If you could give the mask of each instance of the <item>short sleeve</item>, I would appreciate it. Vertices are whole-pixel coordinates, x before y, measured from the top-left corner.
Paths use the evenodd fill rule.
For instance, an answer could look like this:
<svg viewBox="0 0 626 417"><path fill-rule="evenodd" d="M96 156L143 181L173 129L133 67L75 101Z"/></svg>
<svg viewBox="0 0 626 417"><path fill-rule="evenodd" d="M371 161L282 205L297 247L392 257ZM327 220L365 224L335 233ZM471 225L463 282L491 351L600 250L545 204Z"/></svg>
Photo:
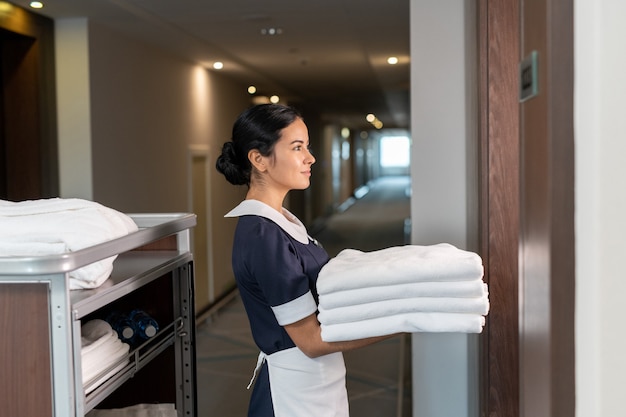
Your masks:
<svg viewBox="0 0 626 417"><path fill-rule="evenodd" d="M274 313L279 324L284 325L293 323L306 317L317 310L317 306L309 286L309 279L304 269L302 261L293 241L274 223L269 221L262 221L257 223L248 235L248 243L245 250L248 256L245 257L248 271L257 282L261 292Z"/></svg>
<svg viewBox="0 0 626 417"><path fill-rule="evenodd" d="M281 305L272 307L272 311L273 311L279 324L283 326L294 323L312 314L317 311L317 305L311 291L308 291L307 293L293 300Z"/></svg>

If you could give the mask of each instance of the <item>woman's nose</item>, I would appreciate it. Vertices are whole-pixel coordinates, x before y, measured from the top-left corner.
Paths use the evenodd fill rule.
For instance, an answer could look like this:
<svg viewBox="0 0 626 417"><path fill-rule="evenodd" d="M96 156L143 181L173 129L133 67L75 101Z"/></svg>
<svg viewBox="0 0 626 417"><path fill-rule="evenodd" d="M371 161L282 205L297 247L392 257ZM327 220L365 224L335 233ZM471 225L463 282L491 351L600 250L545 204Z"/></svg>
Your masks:
<svg viewBox="0 0 626 417"><path fill-rule="evenodd" d="M313 155L310 150L307 150L308 156L307 154L306 161L307 163L311 164L311 165L315 163L316 161L315 157Z"/></svg>

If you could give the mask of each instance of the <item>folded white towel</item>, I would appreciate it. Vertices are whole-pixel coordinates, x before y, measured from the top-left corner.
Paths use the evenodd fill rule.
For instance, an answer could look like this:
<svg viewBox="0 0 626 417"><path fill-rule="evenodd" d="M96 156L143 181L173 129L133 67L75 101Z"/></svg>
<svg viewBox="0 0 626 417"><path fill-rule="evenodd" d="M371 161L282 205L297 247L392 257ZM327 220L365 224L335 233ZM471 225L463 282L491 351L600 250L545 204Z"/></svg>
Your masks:
<svg viewBox="0 0 626 417"><path fill-rule="evenodd" d="M105 368L104 363L110 360L113 361L118 357L124 356L123 351L128 351L128 347L121 341L117 335L108 335L103 337L97 347L86 352L81 352L83 375L91 373L99 373ZM91 378L87 378L84 380L88 380Z"/></svg>
<svg viewBox="0 0 626 417"><path fill-rule="evenodd" d="M92 360L91 361L87 360L82 372L83 378L83 386L91 385L94 381L98 380L104 382L104 375L110 375L113 368L118 369L122 368L130 361L127 357L130 348L128 344L121 342L118 338L118 342L113 349L113 347Z"/></svg>
<svg viewBox="0 0 626 417"><path fill-rule="evenodd" d="M140 404L129 407L114 409L93 409L86 414L86 417L177 417L178 413L174 404Z"/></svg>
<svg viewBox="0 0 626 417"><path fill-rule="evenodd" d="M105 374L101 376L97 376L96 378L91 380L87 383L83 385L84 387L85 394L89 394L113 376L122 370L126 366L128 361L124 361L116 366Z"/></svg>
<svg viewBox="0 0 626 417"><path fill-rule="evenodd" d="M364 252L352 249L345 249L332 259L321 269L317 282L317 290L320 295L332 292L359 288L395 284L401 284L418 282L471 281L482 278L483 274L482 260L476 253L461 250L449 244L443 244L424 246L414 245L396 246L372 252Z"/></svg>
<svg viewBox="0 0 626 417"><path fill-rule="evenodd" d="M487 285L480 279L470 281L438 282L421 282L402 284L373 286L348 290L326 293L319 296L319 303L321 307L328 309L378 301L425 297L437 297L480 298L487 297L488 293Z"/></svg>
<svg viewBox="0 0 626 417"><path fill-rule="evenodd" d="M91 385L89 391L95 389L98 385L124 366L129 361L126 357L130 349L128 344L121 342L116 333L106 321L98 319L94 319L86 323L81 326L81 366L83 385L87 386ZM92 384L98 379L99 384Z"/></svg>
<svg viewBox="0 0 626 417"><path fill-rule="evenodd" d="M418 312L346 323L321 326L321 336L324 341L331 342L355 340L370 337L389 335L399 333L432 332L436 333L443 332L476 333L480 333L485 323L485 317L477 315L450 313L428 313Z"/></svg>
<svg viewBox="0 0 626 417"><path fill-rule="evenodd" d="M375 318L386 318L393 316L417 312L434 313L459 313L481 315L487 315L489 308L487 297L477 298L453 298L431 297L422 297L418 298L387 300L327 309L320 303L318 318L321 325L328 325L344 323L352 323Z"/></svg>
<svg viewBox="0 0 626 417"><path fill-rule="evenodd" d="M50 198L52 199L31 200L16 202L0 200L0 256L32 256L53 255L75 251L123 236L139 229L129 216L95 202L79 199L70 199ZM70 289L95 288L102 284L111 273L115 256L70 272Z"/></svg>

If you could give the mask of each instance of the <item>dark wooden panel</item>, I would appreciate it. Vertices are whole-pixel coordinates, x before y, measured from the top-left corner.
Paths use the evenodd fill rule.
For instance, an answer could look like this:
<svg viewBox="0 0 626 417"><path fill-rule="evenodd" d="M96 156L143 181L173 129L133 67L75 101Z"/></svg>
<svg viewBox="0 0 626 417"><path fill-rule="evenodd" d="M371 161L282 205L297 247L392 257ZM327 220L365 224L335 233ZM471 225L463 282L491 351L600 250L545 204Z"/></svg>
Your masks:
<svg viewBox="0 0 626 417"><path fill-rule="evenodd" d="M58 175L55 74L54 51L54 21L13 5L0 15L0 78L1 82L0 95L0 163L0 198L15 200L58 196L59 185Z"/></svg>
<svg viewBox="0 0 626 417"><path fill-rule="evenodd" d="M2 284L0 290L0 359L0 416L23 417L43 417L52 416L52 394L48 300L48 286L44 284Z"/></svg>
<svg viewBox="0 0 626 417"><path fill-rule="evenodd" d="M14 200L36 199L42 195L41 179L42 175L40 162L41 152L39 126L39 104L38 100L39 88L37 69L38 61L38 48L34 39L21 36L6 36L0 40L2 44L2 61L3 95L4 125L3 138L5 157L3 162L5 177L3 183L5 193L4 198Z"/></svg>
<svg viewBox="0 0 626 417"><path fill-rule="evenodd" d="M485 265L485 280L489 286L491 306L482 340L481 371L481 416L515 417L519 414L518 317L518 276L519 190L519 123L517 93L517 67L519 55L519 26L518 1L484 1L479 2L478 10L479 44L479 92L481 160L481 249Z"/></svg>
<svg viewBox="0 0 626 417"><path fill-rule="evenodd" d="M574 16L572 0L550 1L550 38L553 44L551 51L554 64L550 68L552 91L550 103L553 145L551 150L552 178L551 203L552 209L551 282L552 352L552 368L555 376L552 387L553 402L550 416L563 417L575 415L575 278L575 203L574 107Z"/></svg>
<svg viewBox="0 0 626 417"><path fill-rule="evenodd" d="M538 52L539 95L523 103L521 107L522 128L521 149L521 212L522 224L520 244L522 303L520 311L522 319L520 351L521 369L521 415L531 417L568 417L575 414L574 306L575 302L574 181L573 100L573 6L571 0L535 0L524 2L522 10L522 57L534 51Z"/></svg>

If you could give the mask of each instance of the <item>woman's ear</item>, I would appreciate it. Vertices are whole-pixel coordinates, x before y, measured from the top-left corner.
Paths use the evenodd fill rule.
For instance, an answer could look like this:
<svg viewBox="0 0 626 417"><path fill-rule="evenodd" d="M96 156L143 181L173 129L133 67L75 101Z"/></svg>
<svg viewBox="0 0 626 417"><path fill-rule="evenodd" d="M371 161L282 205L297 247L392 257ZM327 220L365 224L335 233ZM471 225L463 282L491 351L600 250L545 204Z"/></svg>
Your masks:
<svg viewBox="0 0 626 417"><path fill-rule="evenodd" d="M257 149L253 149L248 152L248 158L252 165L254 167L260 172L264 172L266 169L265 163L265 159Z"/></svg>

